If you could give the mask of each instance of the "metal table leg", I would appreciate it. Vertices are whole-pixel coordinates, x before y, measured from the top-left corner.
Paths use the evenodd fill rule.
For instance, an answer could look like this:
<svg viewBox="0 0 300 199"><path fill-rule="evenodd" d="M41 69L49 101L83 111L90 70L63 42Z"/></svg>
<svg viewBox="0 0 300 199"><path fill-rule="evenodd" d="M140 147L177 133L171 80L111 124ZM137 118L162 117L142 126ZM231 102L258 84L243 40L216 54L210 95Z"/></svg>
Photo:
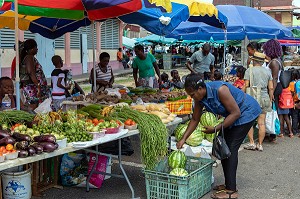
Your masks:
<svg viewBox="0 0 300 199"><path fill-rule="evenodd" d="M88 193L90 189L89 185L89 182L95 170L95 168L98 162L98 156L96 153L96 159L92 168L90 172L86 181L86 190ZM94 146L96 147L96 152L98 152L98 145Z"/></svg>

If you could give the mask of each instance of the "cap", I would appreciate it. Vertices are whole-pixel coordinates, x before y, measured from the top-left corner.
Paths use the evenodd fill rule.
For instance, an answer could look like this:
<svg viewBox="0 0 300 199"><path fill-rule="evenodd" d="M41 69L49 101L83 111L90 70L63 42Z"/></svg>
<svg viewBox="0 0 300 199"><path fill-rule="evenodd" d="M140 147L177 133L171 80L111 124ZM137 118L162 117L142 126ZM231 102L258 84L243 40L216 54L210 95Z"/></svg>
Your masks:
<svg viewBox="0 0 300 199"><path fill-rule="evenodd" d="M267 58L266 60L266 55L264 53L256 52L255 52L253 56L251 58L252 60L264 62L268 62Z"/></svg>

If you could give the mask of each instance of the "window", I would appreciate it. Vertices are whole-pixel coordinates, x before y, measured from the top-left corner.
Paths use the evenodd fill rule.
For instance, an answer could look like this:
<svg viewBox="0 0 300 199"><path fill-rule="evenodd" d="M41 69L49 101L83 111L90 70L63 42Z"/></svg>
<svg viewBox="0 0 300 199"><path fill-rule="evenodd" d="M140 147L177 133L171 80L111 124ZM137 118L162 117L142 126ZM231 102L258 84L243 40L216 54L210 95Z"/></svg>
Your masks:
<svg viewBox="0 0 300 199"><path fill-rule="evenodd" d="M54 40L54 48L57 49L64 49L65 47L65 36L64 35Z"/></svg>
<svg viewBox="0 0 300 199"><path fill-rule="evenodd" d="M0 47L4 49L13 49L15 42L15 31L13 30L7 29L9 28L3 28L5 29L0 29Z"/></svg>
<svg viewBox="0 0 300 199"><path fill-rule="evenodd" d="M101 48L104 49L118 49L119 47L119 20L117 19L109 19L105 21L104 21L101 26Z"/></svg>

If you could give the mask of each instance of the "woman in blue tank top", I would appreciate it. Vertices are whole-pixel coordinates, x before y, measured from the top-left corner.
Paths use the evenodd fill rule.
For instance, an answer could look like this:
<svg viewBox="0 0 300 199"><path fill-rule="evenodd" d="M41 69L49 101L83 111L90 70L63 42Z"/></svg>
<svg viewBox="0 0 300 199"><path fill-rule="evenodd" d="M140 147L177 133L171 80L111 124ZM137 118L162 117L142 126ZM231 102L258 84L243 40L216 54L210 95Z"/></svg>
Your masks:
<svg viewBox="0 0 300 199"><path fill-rule="evenodd" d="M185 84L185 89L188 95L192 97L195 103L194 112L192 118L186 131L181 140L177 144L177 148L182 148L182 147L186 140L196 128L200 120L202 114L202 110L205 106L206 110L218 115L221 115L225 117L223 124L224 128L224 136L227 144L231 152L231 155L228 159L221 160L225 179L225 184L214 187L218 191L212 195L212 198L237 198L238 196L236 186L236 174L238 162L238 150L246 136L249 130L253 125L255 120L261 114L261 109L256 100L249 95L238 89L230 84L221 81L217 81L205 83L198 74L191 74L186 77ZM206 127L205 133L215 133L215 127L217 131L221 130L222 123L214 127Z"/></svg>

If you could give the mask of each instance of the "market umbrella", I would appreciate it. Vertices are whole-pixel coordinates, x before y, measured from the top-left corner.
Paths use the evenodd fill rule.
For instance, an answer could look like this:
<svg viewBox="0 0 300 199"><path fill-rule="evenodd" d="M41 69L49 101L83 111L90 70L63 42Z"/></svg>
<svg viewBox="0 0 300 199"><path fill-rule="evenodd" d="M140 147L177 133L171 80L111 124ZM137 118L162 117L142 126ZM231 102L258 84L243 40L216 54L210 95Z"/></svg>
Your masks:
<svg viewBox="0 0 300 199"><path fill-rule="evenodd" d="M145 37L136 39L137 42L140 43L149 42L156 43L171 44L176 42L178 40L171 38L165 38L165 37L153 34L151 35L149 35Z"/></svg>
<svg viewBox="0 0 300 199"><path fill-rule="evenodd" d="M228 19L211 4L200 2L193 0L187 2L195 2L188 4L184 3L185 1L176 1L171 0L172 8L172 12L168 13L164 12L158 8L146 8L143 1L143 8L136 12L121 16L119 18L126 23L132 24L136 24L141 26L152 33L158 35L168 35L181 23L188 20L195 21L202 21L209 24L220 28L226 26L227 20Z"/></svg>
<svg viewBox="0 0 300 199"><path fill-rule="evenodd" d="M112 18L139 10L142 7L141 0L33 0L18 0L19 14L45 17L66 19L77 20L83 19L87 16L90 20L102 20ZM5 0L5 2L14 2L14 0Z"/></svg>
<svg viewBox="0 0 300 199"><path fill-rule="evenodd" d="M250 40L264 38L268 39L275 38L279 38L292 37L292 32L274 19L265 13L253 8L244 6L226 5L220 5L216 6L220 12L222 12L228 19L226 34L224 30L210 26L206 24L197 22L185 22L180 24L171 34L167 35L167 37L176 38L181 38L187 40L206 39L210 36L215 40L224 40L225 35L227 34L227 40L242 40L246 37Z"/></svg>
<svg viewBox="0 0 300 199"><path fill-rule="evenodd" d="M170 0L143 0L145 5L145 7L150 8L159 8L162 10L160 11L167 12L171 12L172 10L172 5Z"/></svg>
<svg viewBox="0 0 300 199"><path fill-rule="evenodd" d="M126 37L123 36L122 38L123 46L127 47L125 48L133 49L134 45L135 46L136 41L137 40Z"/></svg>

